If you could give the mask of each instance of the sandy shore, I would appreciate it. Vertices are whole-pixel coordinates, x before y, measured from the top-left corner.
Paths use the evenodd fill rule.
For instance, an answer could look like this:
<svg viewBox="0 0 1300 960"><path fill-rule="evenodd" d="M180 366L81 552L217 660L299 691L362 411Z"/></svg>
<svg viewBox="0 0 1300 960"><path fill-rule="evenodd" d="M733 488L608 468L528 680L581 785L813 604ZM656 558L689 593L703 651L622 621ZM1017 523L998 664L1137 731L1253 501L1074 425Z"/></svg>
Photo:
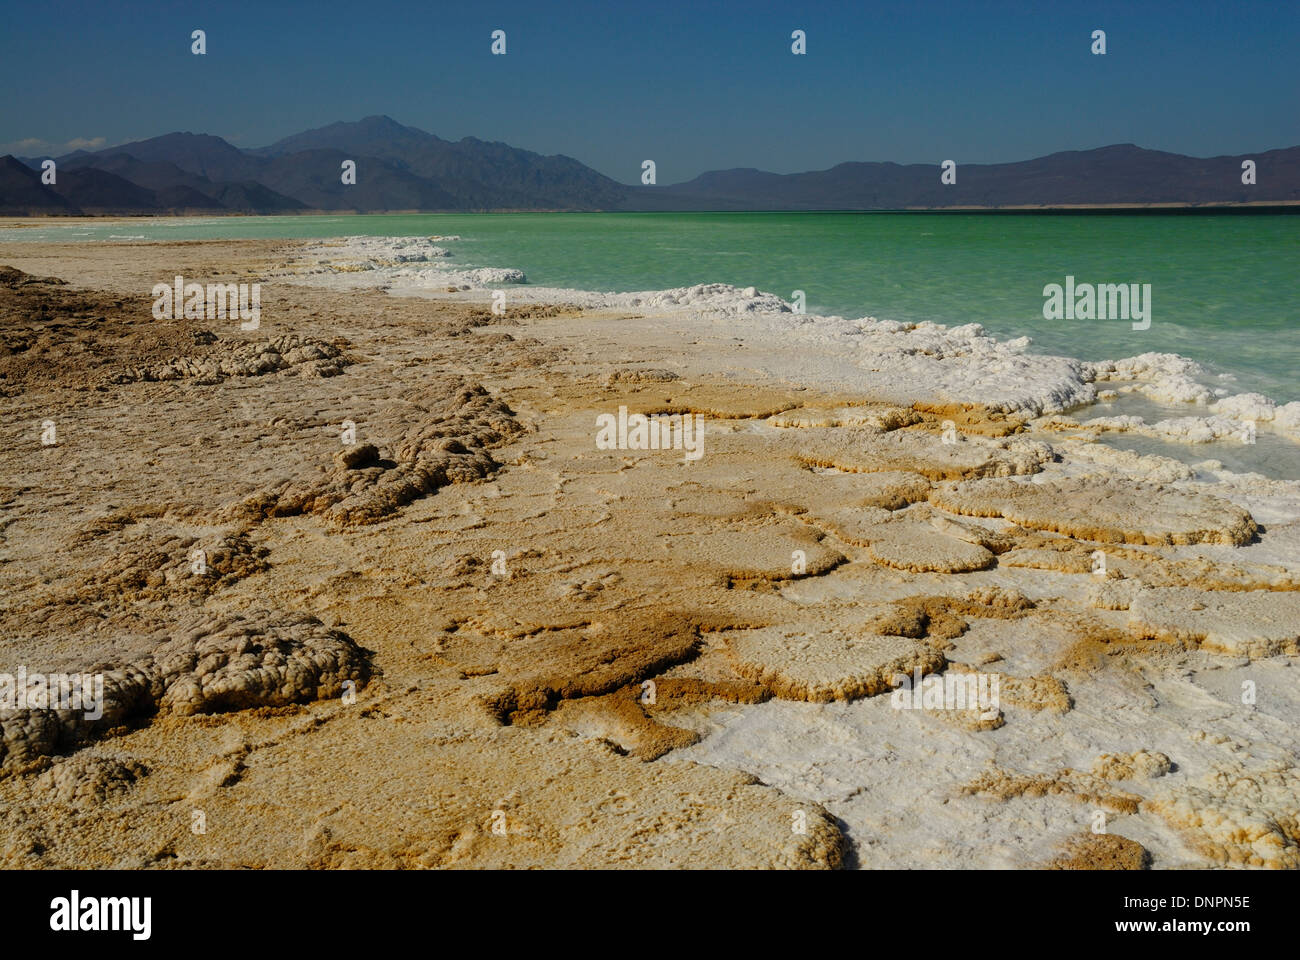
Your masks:
<svg viewBox="0 0 1300 960"><path fill-rule="evenodd" d="M1073 867L1300 866L1300 482L1208 473L1100 445L1096 428L1009 391L995 403L969 402L890 372L836 376L834 336L793 349L748 340L736 319L516 300L495 315L478 288L434 299L320 282L319 252L286 240L116 245L9 244L0 248L0 301L0 391L5 399L0 506L0 671L104 673L104 717L23 709L0 713L0 864L12 867ZM225 320L154 320L149 290L177 274L210 282L262 282L260 330ZM598 417L627 413L702 418L702 451L598 448ZM996 703L906 702L891 690L900 675L997 690Z"/></svg>

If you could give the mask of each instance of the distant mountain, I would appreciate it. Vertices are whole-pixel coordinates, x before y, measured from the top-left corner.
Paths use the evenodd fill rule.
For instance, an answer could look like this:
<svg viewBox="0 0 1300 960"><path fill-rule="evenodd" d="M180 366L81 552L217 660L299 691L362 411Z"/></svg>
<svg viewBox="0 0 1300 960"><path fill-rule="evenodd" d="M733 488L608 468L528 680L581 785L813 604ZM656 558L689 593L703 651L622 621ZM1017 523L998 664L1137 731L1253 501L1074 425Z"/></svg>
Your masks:
<svg viewBox="0 0 1300 960"><path fill-rule="evenodd" d="M450 208L461 209L601 209L619 205L628 188L563 155L547 157L498 142L488 142L469 137L453 143L414 128L403 126L387 116L371 116L357 122L340 122L291 136L254 153L281 158L312 150L335 150L350 158L366 157L383 161L390 167L433 182L449 199Z"/></svg>
<svg viewBox="0 0 1300 960"><path fill-rule="evenodd" d="M339 122L290 136L268 146L244 151L216 136L179 132L89 153L81 150L57 158L58 184L47 188L10 164L0 170L0 210L56 213L206 211L279 213L299 211L654 210L839 210L1100 206L1132 204L1182 204L1300 203L1300 146L1242 156L1200 159L1123 144L1005 164L958 163L955 185L940 183L940 165L850 162L820 171L780 175L751 168L710 171L682 184L627 187L564 155L547 156L470 136L454 143L380 115L353 122ZM1257 186L1241 184L1242 160L1256 161ZM341 183L342 164L350 159L356 163L356 184ZM28 173L46 158L26 158Z"/></svg>
<svg viewBox="0 0 1300 960"><path fill-rule="evenodd" d="M11 155L0 157L0 215L25 215L32 212L40 212L56 214L75 214L80 212L65 198L56 193L50 186L42 184L39 172Z"/></svg>
<svg viewBox="0 0 1300 960"><path fill-rule="evenodd" d="M155 193L111 173L91 167L59 171L56 184L53 188L74 205L84 210L121 211L158 209Z"/></svg>
<svg viewBox="0 0 1300 960"><path fill-rule="evenodd" d="M234 212L286 212L308 209L306 204L278 193L254 180L215 182L200 174L187 171L173 163L159 160L146 162L118 149L100 154L89 154L62 162L61 170L95 169L111 173L156 193L156 201L166 206L184 206Z"/></svg>
<svg viewBox="0 0 1300 960"><path fill-rule="evenodd" d="M446 142L432 134L400 124L388 116L371 116L355 122L339 122L289 136L269 146L250 150L249 154L271 157L282 156L306 150L335 149L352 154L402 162L404 157L420 152L433 143L442 144Z"/></svg>
<svg viewBox="0 0 1300 960"><path fill-rule="evenodd" d="M302 210L304 205L252 181L237 183L214 183L163 162L145 164L125 154L115 154L102 160L106 170L80 156L57 165L55 185L42 185L39 169L12 157L0 158L0 212L9 215L40 214L104 214L254 212Z"/></svg>
<svg viewBox="0 0 1300 960"><path fill-rule="evenodd" d="M957 164L955 185L942 184L939 164L845 163L823 171L782 175L747 169L708 172L688 182L667 187L632 187L625 208L647 210L714 209L720 210L905 209L912 208L1231 203L1300 201L1300 147L1240 156L1203 159L1144 149L1128 143L1085 151L1063 152L1028 161L1003 164ZM1242 161L1249 159L1256 162L1257 185L1242 185Z"/></svg>
<svg viewBox="0 0 1300 960"><path fill-rule="evenodd" d="M201 191L213 184L207 177L184 170L173 163L164 161L145 162L125 152L114 151L109 153L97 154L82 153L77 155L57 159L59 171L92 168L111 173L130 181L135 184L153 190L179 186L184 186Z"/></svg>
<svg viewBox="0 0 1300 960"><path fill-rule="evenodd" d="M270 188L293 198L314 209L331 210L449 210L460 206L452 196L435 183L380 160L331 149L311 149L263 160L264 165L259 180ZM357 163L356 185L344 185L341 181L342 163L350 159Z"/></svg>
<svg viewBox="0 0 1300 960"><path fill-rule="evenodd" d="M611 209L623 203L628 188L565 156L547 157L503 144L468 138L453 143L385 117L370 117L357 122L337 123L291 136L267 147L244 151L215 136L175 133L90 153L82 151L55 158L61 169L98 169L154 191L184 185L211 198L214 206L271 213L297 209L378 211L387 210ZM357 183L345 185L340 181L344 160L356 162ZM42 158L29 158L28 163L38 167Z"/></svg>
<svg viewBox="0 0 1300 960"><path fill-rule="evenodd" d="M309 209L308 205L296 199L283 195L256 181L249 180L230 183L215 183L204 191L220 204L223 209L230 211L253 213L269 213L302 211Z"/></svg>
<svg viewBox="0 0 1300 960"><path fill-rule="evenodd" d="M185 132L165 135L98 151L90 155L96 163L101 159L110 159L119 154L125 154L145 163L167 163L212 181L235 181L255 179L261 166L260 162L219 137ZM61 163L70 158L60 158Z"/></svg>

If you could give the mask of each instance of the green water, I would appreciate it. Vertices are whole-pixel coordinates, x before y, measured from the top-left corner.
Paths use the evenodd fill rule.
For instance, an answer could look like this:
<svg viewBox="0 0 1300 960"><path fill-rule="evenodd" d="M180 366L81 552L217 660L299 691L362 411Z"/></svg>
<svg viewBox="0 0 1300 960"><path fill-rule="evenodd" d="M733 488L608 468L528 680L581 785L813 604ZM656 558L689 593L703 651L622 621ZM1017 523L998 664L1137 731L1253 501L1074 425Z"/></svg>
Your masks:
<svg viewBox="0 0 1300 960"><path fill-rule="evenodd" d="M714 281L756 287L789 299L795 289L806 291L808 312L951 324L980 322L997 337L1031 336L1034 350L1091 359L1117 358L1151 351L1183 354L1236 379L1218 384L1233 392L1259 391L1282 403L1300 398L1296 372L1300 367L1300 215L1150 215L743 213L739 214L527 214L270 217L133 221L0 230L0 241L63 239L128 243L135 239L271 238L459 234L465 242L452 245L456 265L518 267L537 285L612 291L652 290ZM1079 283L1152 284L1151 329L1136 332L1126 320L1044 320L1043 285L1064 282L1068 273Z"/></svg>

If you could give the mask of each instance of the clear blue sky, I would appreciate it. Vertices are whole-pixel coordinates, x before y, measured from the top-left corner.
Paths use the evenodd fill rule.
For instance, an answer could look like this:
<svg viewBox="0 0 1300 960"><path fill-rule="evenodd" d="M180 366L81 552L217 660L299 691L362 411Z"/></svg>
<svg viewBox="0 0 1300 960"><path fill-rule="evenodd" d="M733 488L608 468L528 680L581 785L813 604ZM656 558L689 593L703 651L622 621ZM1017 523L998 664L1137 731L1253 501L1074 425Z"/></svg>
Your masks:
<svg viewBox="0 0 1300 960"><path fill-rule="evenodd" d="M546 153L566 153L625 183L639 179L641 160L655 159L660 184L683 180L709 169L751 165L780 173L823 168L845 160L999 162L1120 142L1203 156L1300 145L1300 2L1289 0L1218 2L904 2L796 3L641 0L491 2L242 2L202 3L100 0L49 3L9 2L0 29L0 151L26 155L116 144L178 130L213 133L247 148L313 127L380 113L451 140L471 135ZM189 35L195 27L207 30L207 55L191 56ZM807 31L808 55L792 56L790 34L796 27ZM507 56L490 55L490 32L507 31ZM1089 54L1093 29L1107 31L1107 56Z"/></svg>

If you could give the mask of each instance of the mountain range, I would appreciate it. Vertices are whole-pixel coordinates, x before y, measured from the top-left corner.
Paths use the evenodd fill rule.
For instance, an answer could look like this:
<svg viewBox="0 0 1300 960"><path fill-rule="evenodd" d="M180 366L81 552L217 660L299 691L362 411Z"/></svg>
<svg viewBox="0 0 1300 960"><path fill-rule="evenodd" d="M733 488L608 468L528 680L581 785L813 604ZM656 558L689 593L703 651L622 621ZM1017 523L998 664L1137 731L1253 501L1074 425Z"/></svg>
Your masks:
<svg viewBox="0 0 1300 960"><path fill-rule="evenodd" d="M839 210L1221 204L1300 203L1300 147L1204 159L1122 145L1057 153L1031 160L998 164L958 164L955 184L941 184L939 165L849 162L821 171L781 175L750 168L711 171L686 182L663 186L622 184L565 155L547 156L470 136L454 143L379 115L354 122L342 122L292 135L266 147L243 150L216 136L179 132L91 152L80 150L58 157L0 157L0 215L372 212L393 211L588 210L656 211ZM56 184L41 183L41 163L56 160ZM347 159L356 163L356 184L343 184L340 173ZM1242 164L1255 161L1257 185L1242 184Z"/></svg>

